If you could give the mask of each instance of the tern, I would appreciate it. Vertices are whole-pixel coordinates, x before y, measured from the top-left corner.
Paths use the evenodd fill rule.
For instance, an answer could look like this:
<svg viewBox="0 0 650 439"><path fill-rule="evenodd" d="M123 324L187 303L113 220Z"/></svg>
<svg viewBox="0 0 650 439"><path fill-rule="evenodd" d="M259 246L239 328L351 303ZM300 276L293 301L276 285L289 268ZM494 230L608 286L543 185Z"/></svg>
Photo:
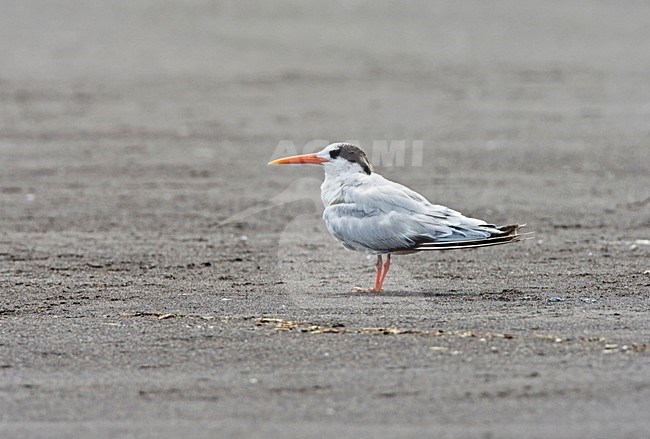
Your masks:
<svg viewBox="0 0 650 439"><path fill-rule="evenodd" d="M398 183L389 180L374 172L364 151L357 146L347 143L333 143L317 153L292 156L271 161L268 165L291 164L315 164L324 167L325 179L321 186L321 198L324 205L323 220L330 235L347 249L377 256L375 284L371 289L353 288L354 292L381 292L391 263L391 254L408 254L423 251L463 249L498 245L521 241L526 236L517 230L524 225L514 224L497 227L482 220L468 217L447 207L430 203L424 196Z"/></svg>

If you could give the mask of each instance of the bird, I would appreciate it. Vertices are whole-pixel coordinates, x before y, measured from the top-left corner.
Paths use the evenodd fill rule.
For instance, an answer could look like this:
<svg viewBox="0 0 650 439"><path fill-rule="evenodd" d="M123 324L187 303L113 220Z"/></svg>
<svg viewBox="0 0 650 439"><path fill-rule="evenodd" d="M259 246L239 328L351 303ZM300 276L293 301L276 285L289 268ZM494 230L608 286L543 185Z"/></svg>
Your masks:
<svg viewBox="0 0 650 439"><path fill-rule="evenodd" d="M321 199L324 206L323 221L330 235L347 249L369 255L377 255L375 282L372 288L353 288L352 292L380 293L391 265L391 256L421 252L476 248L518 242L526 238L529 233L519 233L519 228L526 224L511 224L497 227L482 220L465 216L459 212L444 206L431 203L423 196L405 186L387 179L375 172L366 154L359 146L343 142L329 144L321 152L291 156L271 161L268 165L295 164L314 164L324 167L325 178L321 186Z"/></svg>

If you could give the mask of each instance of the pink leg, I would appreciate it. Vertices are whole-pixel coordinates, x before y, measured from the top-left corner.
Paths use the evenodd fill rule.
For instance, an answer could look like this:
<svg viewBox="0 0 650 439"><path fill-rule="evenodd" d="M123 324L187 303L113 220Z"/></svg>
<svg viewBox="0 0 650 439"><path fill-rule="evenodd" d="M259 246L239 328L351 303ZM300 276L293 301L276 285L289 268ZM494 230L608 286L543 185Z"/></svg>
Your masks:
<svg viewBox="0 0 650 439"><path fill-rule="evenodd" d="M377 291L377 292L381 291L381 287L382 287L390 267L391 258L391 254L388 254L385 262L383 266L383 271L379 285L379 291Z"/></svg>
<svg viewBox="0 0 650 439"><path fill-rule="evenodd" d="M382 256L378 255L377 259L376 270L376 277L375 284L373 290L373 291L378 293L381 291L382 279L383 279L382 274Z"/></svg>
<svg viewBox="0 0 650 439"><path fill-rule="evenodd" d="M376 268L376 276L375 283L373 288L360 288L356 287L352 289L352 292L373 293L377 293L381 292L381 287L385 278L385 272L382 270L386 270L389 265L389 261L386 262L386 264L382 264L382 256L378 255L377 259Z"/></svg>

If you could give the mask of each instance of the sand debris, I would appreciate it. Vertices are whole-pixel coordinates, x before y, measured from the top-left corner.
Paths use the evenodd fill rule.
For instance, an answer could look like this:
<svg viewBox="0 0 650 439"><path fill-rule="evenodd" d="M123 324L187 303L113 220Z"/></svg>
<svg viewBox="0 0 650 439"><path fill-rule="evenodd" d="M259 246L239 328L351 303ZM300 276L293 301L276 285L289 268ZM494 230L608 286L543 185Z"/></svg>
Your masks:
<svg viewBox="0 0 650 439"><path fill-rule="evenodd" d="M128 312L120 312L120 317L154 317L160 320L172 319L189 318L197 318L205 320L214 320L217 318L214 316L192 315L188 315L176 313L149 312ZM221 318L220 320L225 323L229 320L226 318Z"/></svg>
<svg viewBox="0 0 650 439"><path fill-rule="evenodd" d="M556 335L540 334L534 334L533 337L535 338L549 340L554 342L555 343L561 343L565 340L560 337L554 336Z"/></svg>
<svg viewBox="0 0 650 439"><path fill-rule="evenodd" d="M305 332L318 334L327 333L339 333L344 331L343 325L327 326L316 325L308 322L300 321L292 321L276 318L260 318L256 319L258 327L267 324L271 324L275 325L274 329L276 332L293 331Z"/></svg>
<svg viewBox="0 0 650 439"><path fill-rule="evenodd" d="M412 334L429 334L425 331L422 331L407 329L388 328L380 327L366 327L361 329L357 332L365 334L380 334L389 335Z"/></svg>
<svg viewBox="0 0 650 439"><path fill-rule="evenodd" d="M302 321L295 321L278 318L263 317L255 319L257 326L273 325L276 332L280 332L293 331L297 332L318 334L337 333L380 335L414 335L434 337L459 337L464 338L468 337L490 339L496 338L509 339L515 339L514 334L504 333L486 333L480 334L470 331L452 331L436 330L432 331L389 327L375 327L347 328L342 324L337 324L329 326L315 324L310 322Z"/></svg>

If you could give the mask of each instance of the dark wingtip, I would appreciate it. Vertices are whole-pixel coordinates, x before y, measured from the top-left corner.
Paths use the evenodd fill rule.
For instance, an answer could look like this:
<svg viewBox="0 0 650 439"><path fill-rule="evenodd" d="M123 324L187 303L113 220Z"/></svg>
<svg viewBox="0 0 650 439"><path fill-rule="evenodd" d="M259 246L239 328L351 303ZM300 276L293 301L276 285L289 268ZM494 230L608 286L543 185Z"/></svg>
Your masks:
<svg viewBox="0 0 650 439"><path fill-rule="evenodd" d="M502 235L511 235L516 233L520 227L523 227L524 225L515 224L511 224L509 225L505 225L497 228L501 233L502 231Z"/></svg>

